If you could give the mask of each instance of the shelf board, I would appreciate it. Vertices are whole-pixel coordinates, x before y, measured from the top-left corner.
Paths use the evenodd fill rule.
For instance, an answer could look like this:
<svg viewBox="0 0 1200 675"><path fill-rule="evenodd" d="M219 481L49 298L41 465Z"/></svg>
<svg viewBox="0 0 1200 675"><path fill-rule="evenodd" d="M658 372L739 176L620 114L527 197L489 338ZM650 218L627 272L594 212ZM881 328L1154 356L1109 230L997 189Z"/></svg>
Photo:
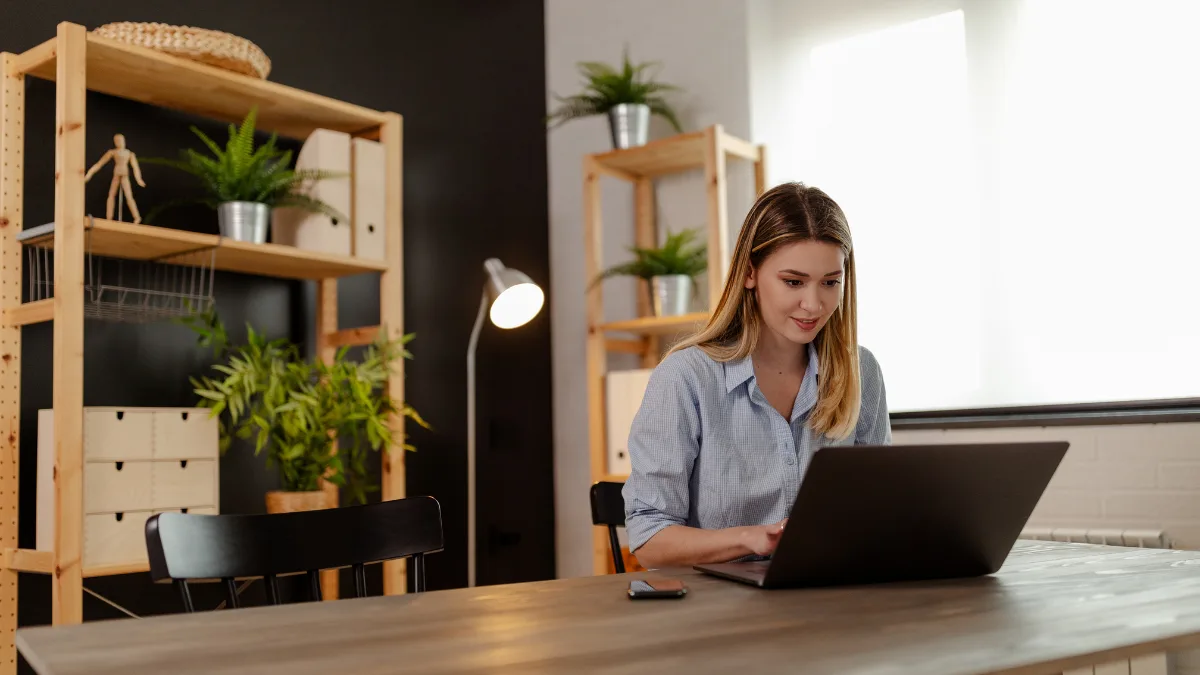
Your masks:
<svg viewBox="0 0 1200 675"><path fill-rule="evenodd" d="M155 260L172 264L206 266L211 263L218 270L282 278L317 280L386 271L386 262L348 256L320 253L277 244L257 244L226 239L215 235L189 232L181 230L100 219L93 219L87 235L85 247L88 252L98 256L137 260ZM25 245L52 247L54 223L23 231L18 237Z"/></svg>
<svg viewBox="0 0 1200 675"><path fill-rule="evenodd" d="M91 578L105 576L110 576L149 572L149 562L141 562L139 563L134 563L94 566L84 568L82 574L83 578Z"/></svg>
<svg viewBox="0 0 1200 675"><path fill-rule="evenodd" d="M86 85L89 90L228 122L240 122L253 105L258 105L257 129L303 140L316 128L331 129L369 137L385 120L384 113L265 80L236 73L143 47L124 44L88 33L86 48ZM52 39L18 56L18 66L29 75L48 80L56 78L56 40Z"/></svg>
<svg viewBox="0 0 1200 675"><path fill-rule="evenodd" d="M606 332L624 332L645 335L667 335L697 329L703 325L709 318L707 313L692 313L679 316L657 317L644 317L636 319L606 323L599 326L600 330Z"/></svg>
<svg viewBox="0 0 1200 675"><path fill-rule="evenodd" d="M703 168L706 155L706 131L695 131L653 141L639 147L609 151L590 156L602 170L607 169L616 174L625 174L633 178L650 177ZM758 148L749 142L721 131L721 142L727 154L753 161L758 160Z"/></svg>

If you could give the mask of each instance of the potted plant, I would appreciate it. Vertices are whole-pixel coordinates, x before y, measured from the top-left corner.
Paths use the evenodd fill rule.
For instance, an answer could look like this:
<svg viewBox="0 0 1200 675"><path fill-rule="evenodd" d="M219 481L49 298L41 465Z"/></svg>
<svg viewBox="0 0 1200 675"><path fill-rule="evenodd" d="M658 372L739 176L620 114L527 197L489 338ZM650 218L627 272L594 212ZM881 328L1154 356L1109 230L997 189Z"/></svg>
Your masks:
<svg viewBox="0 0 1200 675"><path fill-rule="evenodd" d="M657 64L653 62L631 64L627 51L623 54L623 62L619 70L603 63L593 62L580 62L578 68L585 81L584 92L568 97L554 96L561 104L546 118L553 128L574 119L607 113L614 148L627 148L643 145L647 142L649 121L652 114L664 117L677 132L682 132L682 128L673 109L661 95L662 92L679 90L674 86L658 82L646 76L646 72Z"/></svg>
<svg viewBox="0 0 1200 675"><path fill-rule="evenodd" d="M202 406L219 418L221 452L228 449L234 437L254 440L255 455L266 452L268 466L278 466L283 489L266 494L268 513L330 507L321 489L321 478L345 489L351 503L365 503L367 494L379 488L368 483L367 458L370 452L390 447L395 435L388 425L389 414L398 413L424 427L430 427L411 406L390 398L385 383L398 359L412 357L404 346L414 337L411 333L391 342L382 336L356 362L346 358L348 347L339 349L331 363L301 358L299 347L283 339L269 341L249 325L246 345L231 347L226 330L213 310L184 320L199 336L199 344L210 347L221 362L211 366L219 375L190 380ZM403 442L404 450L415 450L411 444Z"/></svg>
<svg viewBox="0 0 1200 675"><path fill-rule="evenodd" d="M650 285L652 305L656 316L677 316L689 313L695 287L694 278L707 269L707 247L702 243L695 243L699 231L692 229L687 229L675 234L669 233L662 248L629 247L630 251L636 256L634 260L608 268L598 276L593 285L607 278L615 276L634 276L647 280Z"/></svg>
<svg viewBox="0 0 1200 675"><path fill-rule="evenodd" d="M240 126L229 125L229 137L223 149L194 125L190 127L212 154L207 155L190 148L184 149L179 159L151 158L145 162L165 165L184 171L198 178L208 195L202 198L174 202L155 209L154 214L179 203L202 203L217 211L221 236L241 241L266 242L270 210L277 207L293 207L326 214L335 219L344 220L345 216L324 202L306 193L313 182L345 175L338 172L315 170L296 171L290 168L292 151L276 148L276 134L272 134L265 144L253 147L257 108L250 109Z"/></svg>

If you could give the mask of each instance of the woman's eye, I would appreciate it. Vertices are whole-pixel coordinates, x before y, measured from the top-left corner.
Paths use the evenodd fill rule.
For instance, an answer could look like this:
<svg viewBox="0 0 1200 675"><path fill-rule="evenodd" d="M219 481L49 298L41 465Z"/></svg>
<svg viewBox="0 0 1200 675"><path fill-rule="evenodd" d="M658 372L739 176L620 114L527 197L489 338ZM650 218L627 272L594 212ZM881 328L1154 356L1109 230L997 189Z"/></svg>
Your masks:
<svg viewBox="0 0 1200 675"><path fill-rule="evenodd" d="M831 279L829 280L824 280L823 284L829 287L834 287L837 285L842 283L841 280L835 279Z"/></svg>
<svg viewBox="0 0 1200 675"><path fill-rule="evenodd" d="M783 282L790 287L798 287L802 284L802 280L792 279L788 279Z"/></svg>

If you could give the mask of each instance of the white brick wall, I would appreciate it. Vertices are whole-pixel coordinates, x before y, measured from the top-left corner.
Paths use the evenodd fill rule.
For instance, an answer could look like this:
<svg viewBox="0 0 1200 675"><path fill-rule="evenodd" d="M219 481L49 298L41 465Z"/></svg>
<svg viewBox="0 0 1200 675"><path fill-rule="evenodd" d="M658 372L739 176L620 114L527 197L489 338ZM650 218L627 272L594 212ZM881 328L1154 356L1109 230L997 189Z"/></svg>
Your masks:
<svg viewBox="0 0 1200 675"><path fill-rule="evenodd" d="M1175 548L1200 549L1200 423L1155 424L948 430L896 430L893 435L896 444L1066 440L1072 445L1028 523L1032 527L1060 526L1065 527L1144 528L1163 529L1172 538ZM1172 654L1170 672L1176 675L1200 675L1200 649Z"/></svg>
<svg viewBox="0 0 1200 675"><path fill-rule="evenodd" d="M1059 440L1066 440L1072 445L1028 523L1033 526L1165 529L1177 548L1200 549L1200 423L1154 424L947 430L895 430L895 444Z"/></svg>

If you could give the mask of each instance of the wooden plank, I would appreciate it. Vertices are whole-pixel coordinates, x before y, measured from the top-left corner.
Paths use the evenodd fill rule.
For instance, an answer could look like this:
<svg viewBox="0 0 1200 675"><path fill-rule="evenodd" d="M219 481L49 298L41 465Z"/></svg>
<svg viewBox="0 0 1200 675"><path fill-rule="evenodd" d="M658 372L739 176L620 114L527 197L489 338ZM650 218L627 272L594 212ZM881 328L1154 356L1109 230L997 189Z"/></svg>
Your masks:
<svg viewBox="0 0 1200 675"><path fill-rule="evenodd" d="M141 563L132 563L92 566L83 568L83 578L89 578L139 573L147 573L149 570L149 565L146 561Z"/></svg>
<svg viewBox="0 0 1200 675"><path fill-rule="evenodd" d="M11 571L47 574L52 574L54 570L54 552L29 549L5 548L3 557L4 568ZM0 659L0 664L6 663Z"/></svg>
<svg viewBox="0 0 1200 675"><path fill-rule="evenodd" d="M759 154L758 150L754 144L750 142L727 133L722 133L721 139L723 148L726 153L745 160L754 161L758 160Z"/></svg>
<svg viewBox="0 0 1200 675"><path fill-rule="evenodd" d="M94 255L136 260L157 260L184 265L212 265L219 270L282 278L315 280L384 271L387 264L379 261L306 250L278 244L258 244L227 239L214 235L191 232L170 228L92 218L87 236L87 247ZM24 240L25 245L53 247L53 237L52 233Z"/></svg>
<svg viewBox="0 0 1200 675"><path fill-rule="evenodd" d="M658 233L655 204L654 181L648 178L641 178L635 185L635 242L638 247L653 248L658 246ZM650 295L650 286L648 281L639 278L637 285L637 303L639 317L653 316L653 308ZM643 337L642 366L648 368L657 365L659 351L659 342L657 336L647 335Z"/></svg>
<svg viewBox="0 0 1200 675"><path fill-rule="evenodd" d="M765 145L758 146L758 159L754 162L755 185L755 193L756 197L766 191L767 171L767 150Z"/></svg>
<svg viewBox="0 0 1200 675"><path fill-rule="evenodd" d="M14 72L15 55L0 53L0 262L4 270L0 277L0 310L7 315L22 303L22 248L14 237L23 228L23 196L25 93L24 76ZM21 331L18 324L6 320L0 328L0 549L16 549L18 544L20 469L19 465L20 411ZM0 607L12 609L0 612L0 672L15 673L17 668L15 633L17 627L18 573L20 561L6 555L6 569L0 572Z"/></svg>
<svg viewBox="0 0 1200 675"><path fill-rule="evenodd" d="M371 344L378 338L379 326L353 328L333 331L325 335L325 344L332 348L336 348L344 346L359 346Z"/></svg>
<svg viewBox="0 0 1200 675"><path fill-rule="evenodd" d="M652 316L606 323L598 326L600 332L625 332L643 335L670 335L695 330L702 326L708 319L709 315L705 313L692 313L688 315L659 317Z"/></svg>
<svg viewBox="0 0 1200 675"><path fill-rule="evenodd" d="M646 353L646 341L640 340L614 339L610 338L605 340L605 349L610 352L614 352L632 354L641 356Z"/></svg>
<svg viewBox="0 0 1200 675"><path fill-rule="evenodd" d="M589 286L586 296L586 313L589 329L586 341L586 364L590 477L596 481L606 470L606 444L604 382L607 366L606 335L597 328L603 318L603 301L601 284ZM603 264L603 226L601 209L600 176L596 160L585 156L583 168L584 182L583 187L584 237L585 255L583 269L585 284L599 275ZM593 571L600 575L607 569L607 538L602 528L593 528Z"/></svg>
<svg viewBox="0 0 1200 675"><path fill-rule="evenodd" d="M274 131L283 136L304 140L314 129L323 128L358 134L379 126L385 119L384 113L265 80L247 76L139 46L128 45L87 33L87 85L90 90L228 122L239 122L253 105L258 107L257 128L267 132ZM52 80L59 76L54 60L29 69L29 75Z"/></svg>
<svg viewBox="0 0 1200 675"><path fill-rule="evenodd" d="M603 172L620 171L634 176L645 177L657 176L702 168L705 162L705 146L707 131L696 131L656 140L639 147L615 150L590 156L596 162L593 170L598 173Z"/></svg>
<svg viewBox="0 0 1200 675"><path fill-rule="evenodd" d="M387 267L380 280L380 324L390 339L400 339L404 334L403 273L403 119L398 113L387 113L385 122L381 129L381 138L386 154L386 216L385 259ZM382 500L402 499L406 495L405 450L397 445L384 451L382 459ZM385 595L404 594L407 589L407 576L405 560L394 560L383 563L383 581ZM402 359L387 382L389 394L397 402L404 401L404 364ZM398 441L405 431L404 417L393 414L389 425Z"/></svg>
<svg viewBox="0 0 1200 675"><path fill-rule="evenodd" d="M330 344L329 337L338 330L338 304L337 283L336 279L325 279L317 282L316 313L316 347L317 355L324 363L332 364L336 355L336 347ZM321 570L320 579L323 600L328 601L336 600L339 595L339 570ZM321 485L330 506L336 508L339 503L339 489L337 485L322 479ZM332 452L337 454L337 446L335 442Z"/></svg>
<svg viewBox="0 0 1200 675"><path fill-rule="evenodd" d="M727 268L729 264L729 238L726 160L724 148L725 136L720 125L715 125L706 130L705 164L704 162L708 210L708 265L709 307L710 311L717 307L723 290Z"/></svg>
<svg viewBox="0 0 1200 675"><path fill-rule="evenodd" d="M53 343L53 396L55 447L54 485L56 526L55 531L56 568L52 583L52 620L55 625L79 623L82 619L82 523L83 387L85 206L84 197L86 98L85 74L87 45L85 30L79 25L61 23L58 27L56 91L55 199L55 281Z"/></svg>
<svg viewBox="0 0 1200 675"><path fill-rule="evenodd" d="M17 329L21 326L44 322L53 320L54 302L51 298L27 303L19 303L15 306L7 307L3 310L6 318L6 326ZM20 245L14 242L18 267L14 268L20 270Z"/></svg>
<svg viewBox="0 0 1200 675"><path fill-rule="evenodd" d="M57 38L52 38L20 54L14 55L10 62L5 66L4 72L21 78L32 70L54 69L54 61L56 57Z"/></svg>
<svg viewBox="0 0 1200 675"><path fill-rule="evenodd" d="M1200 645L1200 552L1117 548L1041 542L1019 543L999 574L979 578L865 586L766 591L681 569L451 590L404 597L377 597L338 603L304 603L242 611L167 615L144 621L90 622L79 626L22 628L17 634L20 650L39 672L61 675L104 673L185 675L270 669L295 675L323 675L331 671L385 672L402 662L412 672L569 672L595 670L598 663L611 672L729 673L753 662L756 671L824 673L886 672L892 675L946 675L966 673L1045 674ZM681 577L691 592L682 600L631 604L624 596L629 580ZM419 631L395 629L404 625L421 626Z"/></svg>
<svg viewBox="0 0 1200 675"><path fill-rule="evenodd" d="M597 163L595 167L598 173L604 175L634 183L638 182L642 178L637 174L612 167L610 167Z"/></svg>

